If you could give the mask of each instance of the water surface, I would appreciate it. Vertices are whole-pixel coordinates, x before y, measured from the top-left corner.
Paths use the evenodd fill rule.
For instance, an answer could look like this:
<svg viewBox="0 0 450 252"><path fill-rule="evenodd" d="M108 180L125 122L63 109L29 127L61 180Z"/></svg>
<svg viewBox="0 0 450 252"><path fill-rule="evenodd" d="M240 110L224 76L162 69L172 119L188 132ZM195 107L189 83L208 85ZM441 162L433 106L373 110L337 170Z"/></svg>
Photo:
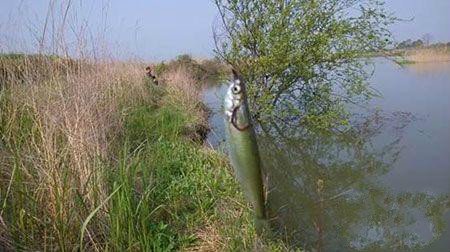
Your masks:
<svg viewBox="0 0 450 252"><path fill-rule="evenodd" d="M332 251L381 251L399 250L448 251L450 244L449 227L450 160L450 63L413 65L402 68L386 60L378 60L371 83L384 97L374 99L365 109L358 109L352 119L353 130L341 133L319 133L275 124L265 125L266 130L257 134L266 182L269 188L268 207L274 231L291 246L300 246L309 250ZM215 148L224 150L224 129L221 105L226 86L220 85L208 89L204 95L205 104L214 111L209 121L212 128L207 141Z"/></svg>

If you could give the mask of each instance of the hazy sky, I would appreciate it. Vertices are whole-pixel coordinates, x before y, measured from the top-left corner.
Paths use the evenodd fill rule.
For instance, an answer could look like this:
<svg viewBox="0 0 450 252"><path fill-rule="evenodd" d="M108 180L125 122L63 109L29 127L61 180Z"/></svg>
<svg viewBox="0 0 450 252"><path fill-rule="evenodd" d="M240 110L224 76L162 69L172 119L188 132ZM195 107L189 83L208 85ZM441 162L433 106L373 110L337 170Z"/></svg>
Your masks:
<svg viewBox="0 0 450 252"><path fill-rule="evenodd" d="M107 33L107 40L116 42L119 49L144 59L153 60L167 59L182 53L189 53L195 56L212 56L213 43L212 36L212 25L216 17L216 10L212 0L112 0L80 1L74 0L74 9L82 11L76 15L77 20L86 20L91 30L101 27L108 27L103 32ZM387 5L398 17L406 19L414 18L413 21L399 23L392 27L395 38L401 40L409 38L420 38L423 34L428 33L432 35L433 41L450 41L450 0L386 0ZM44 23L50 0L0 0L0 32L3 37L12 37L21 35L22 40L32 41L34 36L21 34L30 33L30 29L17 28L18 23L33 23L38 27ZM73 14L70 18L75 18Z"/></svg>

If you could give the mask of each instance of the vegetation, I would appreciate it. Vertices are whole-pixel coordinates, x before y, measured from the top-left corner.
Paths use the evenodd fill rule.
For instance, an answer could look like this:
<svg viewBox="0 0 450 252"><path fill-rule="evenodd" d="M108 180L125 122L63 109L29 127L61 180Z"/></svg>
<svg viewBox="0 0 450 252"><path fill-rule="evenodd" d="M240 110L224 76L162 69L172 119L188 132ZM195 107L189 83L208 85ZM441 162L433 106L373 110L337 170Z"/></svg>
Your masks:
<svg viewBox="0 0 450 252"><path fill-rule="evenodd" d="M422 41L424 40L419 39L414 41L410 39L403 41L397 44L396 49L400 49L417 48L422 47L426 44Z"/></svg>
<svg viewBox="0 0 450 252"><path fill-rule="evenodd" d="M408 39L400 42L396 45L395 49L418 49L423 48L436 49L450 47L450 42L446 43L439 42L437 43L431 43L428 35L424 35L423 38L415 40Z"/></svg>
<svg viewBox="0 0 450 252"><path fill-rule="evenodd" d="M242 196L224 155L201 145L208 130L207 119L208 113L201 102L200 91L204 82L215 82L231 70L222 61L229 63L241 73L249 85L250 101L257 120L263 121L277 118L281 124L301 121L321 129L328 128L337 122L341 125L347 121L344 103L365 101L375 94L366 81L370 74L365 67L368 63L363 57L371 52L385 50L392 42L387 26L396 19L388 14L379 0L322 0L318 1L230 0L215 0L224 25L215 34L218 58L210 60L197 60L186 54L156 65L155 70L163 85L157 85L144 75L144 63L109 60L109 52L91 31L73 8L80 8L71 1L53 2L49 5L44 24L28 27L38 46L36 55L14 54L0 55L0 251L166 251L173 250L194 251L242 251L257 250L284 251L293 249L287 235L283 241L256 236L249 206ZM330 185L321 166L300 167L314 172L305 185L320 196L346 188L348 176ZM328 135L328 139L317 137L309 141L325 145L315 154L313 148L301 153L301 162L317 161L331 148L354 145L357 150L365 143L356 136L348 143ZM371 173L372 166L381 162L375 154L361 150L364 156L352 163L339 160L329 163L336 171L360 168L359 163L370 164L368 168L355 173L364 182L378 170ZM429 213L438 232L444 229L440 216L448 199L426 197L419 209L437 208ZM263 147L281 157L288 152L269 139L262 139ZM356 218L368 213L355 211L354 215L343 216L342 227L356 222ZM305 238L292 246L302 248L313 248ZM313 223L303 230L320 231L322 225ZM407 196L408 204L413 205L422 194ZM346 207L354 207L343 198L336 201ZM297 145L308 139L295 134ZM304 170L277 169L294 174ZM372 193L369 188L361 184L361 192ZM300 148L291 148L291 158L295 156ZM324 212L321 216L333 220L333 216ZM305 200L300 193L290 198ZM387 164L382 163L380 173L385 172ZM352 131L347 131L343 137L351 137ZM343 229L329 229L338 233ZM304 211L307 218L312 213Z"/></svg>
<svg viewBox="0 0 450 252"><path fill-rule="evenodd" d="M364 101L376 94L368 85L367 80L370 74L365 66L369 63L363 59L368 52L385 50L392 42L388 26L397 20L385 10L383 1L339 0L306 1L294 0L285 1L263 0L253 1L215 0L221 16L222 26L216 29L215 36L217 54L240 71L248 85L250 103L256 119L260 121L270 120L275 117L287 121L301 121L312 123L318 127L329 127L332 122L346 122L344 104L346 102L359 102Z"/></svg>
<svg viewBox="0 0 450 252"><path fill-rule="evenodd" d="M45 22L27 27L37 46L33 55L17 54L0 55L0 251L146 251L195 250L211 251L268 249L277 251L286 249L283 245L256 237L249 208L241 195L225 156L201 145L207 131L207 113L200 98L201 83L218 78L228 70L219 60L195 60L187 54L157 66L163 85L156 85L145 74L146 63L111 60L111 51L103 47L102 34L97 37L79 17L80 6L68 0L49 4ZM6 38L2 48L21 50Z"/></svg>
<svg viewBox="0 0 450 252"><path fill-rule="evenodd" d="M197 125L205 124L205 113L199 97L196 79L187 68L179 68L165 74L167 81L164 87L153 85L143 74L144 65L139 63L124 63L111 61L63 60L69 64L60 65L58 60L43 56L36 65L35 57L1 58L0 137L0 250L30 250L35 251L58 250L164 251L169 250L249 250L264 245L256 239L248 207L245 203L231 174L226 159L218 153L202 147ZM272 249L282 249L277 245L270 245Z"/></svg>
<svg viewBox="0 0 450 252"><path fill-rule="evenodd" d="M162 76L164 80L165 73L174 71L180 68L187 69L191 74L196 79L198 83L204 83L205 81L216 82L221 79L230 72L228 68L224 63L217 59L209 59L197 60L193 59L190 55L185 54L179 56L175 59L168 62L162 62L156 65L155 70L157 76Z"/></svg>
<svg viewBox="0 0 450 252"><path fill-rule="evenodd" d="M401 57L399 61L402 64L426 63L439 62L446 62L450 61L450 52L449 48L445 47L438 48L422 48L409 50L402 52Z"/></svg>
<svg viewBox="0 0 450 252"><path fill-rule="evenodd" d="M407 40L400 42L395 49L390 52L397 57L395 61L400 64L428 63L435 62L443 62L450 61L450 43L438 43L432 44L423 42L423 40L419 39L415 41Z"/></svg>

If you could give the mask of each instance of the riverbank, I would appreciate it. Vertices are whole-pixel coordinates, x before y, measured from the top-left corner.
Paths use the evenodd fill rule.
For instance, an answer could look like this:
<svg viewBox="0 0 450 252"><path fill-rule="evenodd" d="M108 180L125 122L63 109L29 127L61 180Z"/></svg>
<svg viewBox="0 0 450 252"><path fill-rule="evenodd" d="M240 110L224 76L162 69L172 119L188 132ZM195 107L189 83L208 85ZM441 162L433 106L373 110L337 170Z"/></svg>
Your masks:
<svg viewBox="0 0 450 252"><path fill-rule="evenodd" d="M281 250L281 246L256 239L249 206L245 203L225 157L201 144L207 120L196 79L188 69L181 67L164 72L164 85L155 85L143 75L144 64L133 62L97 61L62 61L48 58L21 57L12 59L1 58L0 113L0 250L101 250L123 251L196 250L209 251L266 249Z"/></svg>
<svg viewBox="0 0 450 252"><path fill-rule="evenodd" d="M433 45L435 46L421 47L416 47L400 49L394 49L382 52L367 53L364 57L370 58L385 57L392 58L396 63L401 65L414 64L429 63L450 62L450 47L446 45Z"/></svg>
<svg viewBox="0 0 450 252"><path fill-rule="evenodd" d="M450 60L450 48L446 47L439 47L437 48L427 48L417 49L405 50L403 53L404 63L407 64L423 63L444 62L449 62Z"/></svg>
<svg viewBox="0 0 450 252"><path fill-rule="evenodd" d="M450 62L450 48L447 46L440 46L438 47L427 47L404 49L397 49L386 53L386 55L381 55L384 56L393 57L395 62L401 65L414 64L429 63Z"/></svg>

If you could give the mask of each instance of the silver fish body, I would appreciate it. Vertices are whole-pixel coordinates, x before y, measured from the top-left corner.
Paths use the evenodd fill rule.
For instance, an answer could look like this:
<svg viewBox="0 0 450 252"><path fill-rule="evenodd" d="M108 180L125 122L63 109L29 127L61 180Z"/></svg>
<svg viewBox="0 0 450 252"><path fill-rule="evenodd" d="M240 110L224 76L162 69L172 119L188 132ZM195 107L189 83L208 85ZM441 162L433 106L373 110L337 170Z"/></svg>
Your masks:
<svg viewBox="0 0 450 252"><path fill-rule="evenodd" d="M234 79L231 83L227 91L224 102L224 106L226 119L226 130L229 149L228 153L237 178L242 188L247 199L252 205L254 209L256 220L256 226L257 230L266 225L265 203L264 196L262 179L260 158L254 130L251 123L247 100L245 87L236 73Z"/></svg>

